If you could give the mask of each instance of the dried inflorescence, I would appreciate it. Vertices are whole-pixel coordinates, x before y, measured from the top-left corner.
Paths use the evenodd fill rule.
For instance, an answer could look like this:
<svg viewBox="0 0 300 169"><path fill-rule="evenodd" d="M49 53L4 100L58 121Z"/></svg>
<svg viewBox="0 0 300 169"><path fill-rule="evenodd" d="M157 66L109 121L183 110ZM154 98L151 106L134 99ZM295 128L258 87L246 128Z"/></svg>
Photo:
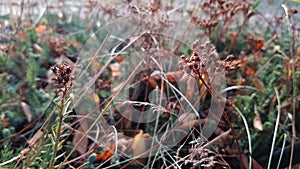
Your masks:
<svg viewBox="0 0 300 169"><path fill-rule="evenodd" d="M204 141L202 140L204 139L198 139L190 143L193 146L190 148L190 152L189 157L186 161L185 159L185 163L191 163L193 164L193 168L200 166L207 168L213 168L216 162L217 162L215 158L214 153L209 149L203 146Z"/></svg>
<svg viewBox="0 0 300 169"><path fill-rule="evenodd" d="M239 69L241 65L241 60L234 60L233 61L234 57L233 55L229 55L224 59L226 60L220 61L218 62L223 65L226 71L233 71Z"/></svg>
<svg viewBox="0 0 300 169"><path fill-rule="evenodd" d="M146 6L142 5L140 5L138 6L131 3L129 3L129 8L131 13L135 14L148 15L153 14L151 13L157 12L157 8L155 6L151 5L152 4Z"/></svg>
<svg viewBox="0 0 300 169"><path fill-rule="evenodd" d="M239 60L234 60L234 56L233 55L229 55L223 60L219 60L219 56L215 48L215 47L210 44L210 41L206 41L206 42L200 45L198 40L196 40L192 45L192 53L190 57L188 58L184 55L180 56L182 60L178 63L181 67L183 65L184 70L195 78L205 80L208 85L210 81L209 76L213 76L213 74L212 73L220 67L224 68L225 71L234 71L240 68L242 63L241 62L243 61ZM209 70L211 74L208 74L208 68Z"/></svg>
<svg viewBox="0 0 300 169"><path fill-rule="evenodd" d="M213 67L214 61L218 59L218 54L214 46L211 46L210 41L206 41L205 43L201 44L200 45L198 40L196 40L192 45L192 53L190 57L191 58L188 58L184 55L181 56L182 61L178 63L180 64L184 63L184 67L189 69L185 69L189 74L189 71L191 75L196 78L208 79L208 74L207 70L208 64L211 69L212 65Z"/></svg>
<svg viewBox="0 0 300 169"><path fill-rule="evenodd" d="M51 79L54 81L55 87L56 88L55 92L58 93L62 92L64 96L70 89L71 89L73 84L72 82L73 78L71 74L72 74L72 70L70 66L65 64L62 64L57 66L51 67L52 72L56 75Z"/></svg>
<svg viewBox="0 0 300 169"><path fill-rule="evenodd" d="M203 18L203 16L200 17L194 14L193 13L192 20L193 22L202 27L207 28L211 28L217 26L219 20L223 20L221 21L225 23L231 21L232 17L240 11L246 16L251 14L247 13L250 11L250 4L246 2L239 1L235 1L215 0L206 0L201 3L200 7L205 14L207 15L203 15L207 17Z"/></svg>

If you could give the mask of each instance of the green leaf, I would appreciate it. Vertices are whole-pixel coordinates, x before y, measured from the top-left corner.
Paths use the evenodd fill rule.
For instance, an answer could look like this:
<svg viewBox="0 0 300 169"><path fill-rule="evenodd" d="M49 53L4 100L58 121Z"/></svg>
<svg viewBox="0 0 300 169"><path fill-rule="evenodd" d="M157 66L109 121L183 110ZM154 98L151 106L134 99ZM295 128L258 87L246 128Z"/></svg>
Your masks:
<svg viewBox="0 0 300 169"><path fill-rule="evenodd" d="M64 140L61 140L63 141L59 142L58 147L58 151L62 149L63 148Z"/></svg>
<svg viewBox="0 0 300 169"><path fill-rule="evenodd" d="M0 19L5 20L9 20L10 18L10 14L5 14L7 15L2 15L1 14Z"/></svg>
<svg viewBox="0 0 300 169"><path fill-rule="evenodd" d="M257 10L258 6L259 8L260 2L259 1L257 2L253 5L253 10Z"/></svg>
<svg viewBox="0 0 300 169"><path fill-rule="evenodd" d="M11 136L11 131L9 129L5 128L2 130L2 134L4 138L6 138L10 136Z"/></svg>
<svg viewBox="0 0 300 169"><path fill-rule="evenodd" d="M59 120L57 118L56 123L55 133L59 133L60 132L59 129Z"/></svg>

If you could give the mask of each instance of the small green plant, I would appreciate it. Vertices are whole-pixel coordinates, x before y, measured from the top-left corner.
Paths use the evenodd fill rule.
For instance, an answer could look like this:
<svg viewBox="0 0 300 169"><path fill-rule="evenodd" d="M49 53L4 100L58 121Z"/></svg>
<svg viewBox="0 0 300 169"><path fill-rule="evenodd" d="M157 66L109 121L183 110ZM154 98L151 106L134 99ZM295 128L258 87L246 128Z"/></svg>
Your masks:
<svg viewBox="0 0 300 169"><path fill-rule="evenodd" d="M71 67L65 64L60 64L62 65L52 67L51 69L55 75L53 79L55 86L56 91L55 89L56 94L60 94L60 101L57 105L58 113L56 120L56 122L52 130L52 132L53 136L51 138L53 146L53 151L52 158L49 165L49 168L54 168L54 166L58 158L62 156L60 155L57 156L58 151L62 149L63 140L62 142L61 140L61 136L63 132L62 127L65 116L68 114L68 109L71 102L71 100L66 98L69 91L72 87L72 81L73 77L71 75L72 71Z"/></svg>
<svg viewBox="0 0 300 169"><path fill-rule="evenodd" d="M1 161L7 161L13 158L14 154L14 150L12 148L12 144L10 140L6 140L8 141L4 141L2 145L3 147L2 146L1 157ZM10 129L6 128L3 128L5 129L2 129L2 134L4 138L6 138L10 136L12 135L10 134L12 134ZM10 168L13 167L11 164L8 164L0 167L6 167Z"/></svg>

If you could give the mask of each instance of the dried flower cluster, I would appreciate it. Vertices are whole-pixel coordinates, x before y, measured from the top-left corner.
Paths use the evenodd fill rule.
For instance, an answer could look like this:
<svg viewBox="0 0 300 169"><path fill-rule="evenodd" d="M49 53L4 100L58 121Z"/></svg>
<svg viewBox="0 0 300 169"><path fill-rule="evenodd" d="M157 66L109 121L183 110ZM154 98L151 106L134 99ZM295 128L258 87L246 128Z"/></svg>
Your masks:
<svg viewBox="0 0 300 169"><path fill-rule="evenodd" d="M182 62L178 62L180 66L183 62L184 63L184 67L189 69L185 69L189 74L189 71L191 75L196 78L208 79L208 74L207 69L208 67L212 67L214 63L214 60L218 59L218 54L214 46L211 46L210 41L206 41L205 43L201 44L200 45L198 40L196 40L192 45L192 53L190 57L191 58L188 58L184 55L181 56Z"/></svg>
<svg viewBox="0 0 300 169"><path fill-rule="evenodd" d="M220 61L218 62L223 65L226 71L233 71L239 69L241 65L241 60L234 60L233 61L234 57L233 55L229 55L224 59L226 60Z"/></svg>
<svg viewBox="0 0 300 169"><path fill-rule="evenodd" d="M129 3L129 8L131 13L136 14L146 15L153 14L151 13L157 12L158 9L152 4L148 4L147 6L141 5L138 6L131 3Z"/></svg>
<svg viewBox="0 0 300 169"><path fill-rule="evenodd" d="M198 166L201 166L207 168L212 168L215 166L216 160L213 152L207 148L204 147L203 144L204 143L202 139L198 139L190 143L192 146L190 150L189 159L185 160L185 163L192 163L194 168Z"/></svg>
<svg viewBox="0 0 300 169"><path fill-rule="evenodd" d="M201 18L194 14L192 15L192 19L194 23L205 28L209 28L214 27L217 25L219 20L222 20L222 22L229 22L235 14L241 11L245 14L243 15L249 15L248 12L250 8L250 4L245 2L239 1L235 1L215 0L205 0L205 1L201 3L200 7L205 14L206 14L206 18Z"/></svg>
<svg viewBox="0 0 300 169"><path fill-rule="evenodd" d="M236 70L240 68L241 62L240 60L234 60L234 56L232 55L228 55L224 60L220 61L219 60L219 56L214 46L211 46L210 41L206 41L205 43L200 45L198 40L196 40L192 45L192 53L190 57L191 58L188 58L184 55L181 56L182 61L178 63L180 64L178 65L184 65L185 71L192 75L193 77L198 78L202 77L202 79L208 79L208 75L207 71L208 67L212 68L216 68L221 65L227 71L231 71Z"/></svg>
<svg viewBox="0 0 300 169"><path fill-rule="evenodd" d="M65 64L62 64L57 66L51 67L52 72L56 75L51 79L54 81L55 87L56 88L55 92L58 93L62 92L64 96L67 92L67 91L71 89L73 84L72 82L73 78L71 74L72 72L72 71L71 67Z"/></svg>

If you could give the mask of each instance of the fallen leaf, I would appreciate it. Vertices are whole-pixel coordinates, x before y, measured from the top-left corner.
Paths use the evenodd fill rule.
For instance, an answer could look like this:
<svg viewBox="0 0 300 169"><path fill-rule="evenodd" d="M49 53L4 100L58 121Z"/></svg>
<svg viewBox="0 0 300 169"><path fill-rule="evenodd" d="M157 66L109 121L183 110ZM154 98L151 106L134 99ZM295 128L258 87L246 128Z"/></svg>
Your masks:
<svg viewBox="0 0 300 169"><path fill-rule="evenodd" d="M136 157L137 158L135 162L133 164L137 165L140 164L144 164L146 162L146 158L144 156L148 154L144 153L147 151L146 142L149 141L150 137L150 135L148 134L143 134L143 130L140 130L138 134L134 137L133 142L131 147L134 157Z"/></svg>
<svg viewBox="0 0 300 169"><path fill-rule="evenodd" d="M231 134L230 136L231 130L224 131L220 128L218 126L215 130L215 134L217 135L214 139L210 141L210 144L214 144L218 145L222 147L224 147L228 145L229 145L233 138L233 137Z"/></svg>
<svg viewBox="0 0 300 169"><path fill-rule="evenodd" d="M245 169L249 169L249 157L243 154L242 155L242 163ZM254 158L251 158L252 162L252 168L255 169L263 169L261 165L257 162L256 161Z"/></svg>
<svg viewBox="0 0 300 169"><path fill-rule="evenodd" d="M83 46L83 44L81 42L77 42L75 43L77 47L82 48Z"/></svg>
<svg viewBox="0 0 300 169"><path fill-rule="evenodd" d="M94 61L93 59L92 64L95 68L100 69L101 68L101 64L95 60Z"/></svg>
<svg viewBox="0 0 300 169"><path fill-rule="evenodd" d="M27 34L24 32L18 32L18 37L23 40L26 40L27 38Z"/></svg>
<svg viewBox="0 0 300 169"><path fill-rule="evenodd" d="M115 148L115 143L112 143L107 147L106 148L102 153L97 156L96 161L101 161L101 160L105 161L111 157Z"/></svg>
<svg viewBox="0 0 300 169"><path fill-rule="evenodd" d="M72 141L72 142L74 146L77 145L81 138L84 137L82 141L79 144L76 149L80 154L84 154L87 150L88 144L88 140L87 136L84 135L85 131L86 130L83 130L88 128L88 123L86 119L84 119L80 121L80 125L78 129L74 131L74 137Z"/></svg>
<svg viewBox="0 0 300 169"><path fill-rule="evenodd" d="M244 168L248 169L249 167L249 158L244 154L242 154L242 160L243 168Z"/></svg>
<svg viewBox="0 0 300 169"><path fill-rule="evenodd" d="M23 102L21 102L21 106L24 113L25 114L28 121L29 122L31 122L32 118L32 116L29 105L27 103Z"/></svg>
<svg viewBox="0 0 300 169"><path fill-rule="evenodd" d="M93 98L95 103L98 104L100 103L100 99L98 95L95 93L93 93Z"/></svg>
<svg viewBox="0 0 300 169"><path fill-rule="evenodd" d="M188 100L192 100L195 90L196 82L195 84L195 79L191 76L189 76L187 80L186 96L186 97Z"/></svg>
<svg viewBox="0 0 300 169"><path fill-rule="evenodd" d="M183 76L186 76L187 78L188 74L185 74L185 72L181 70L177 71L169 72L166 74L172 77L172 78L178 80L176 79L181 80L179 79L183 78ZM183 81L185 81L184 79Z"/></svg>
<svg viewBox="0 0 300 169"><path fill-rule="evenodd" d="M259 114L256 114L253 120L253 124L254 128L255 128L261 131L263 130L263 127Z"/></svg>
<svg viewBox="0 0 300 169"><path fill-rule="evenodd" d="M118 56L115 57L115 60L120 63L121 62L124 60L122 57L118 55Z"/></svg>
<svg viewBox="0 0 300 169"><path fill-rule="evenodd" d="M40 25L35 28L35 29L38 34L39 34L45 31L47 27L44 25Z"/></svg>
<svg viewBox="0 0 300 169"><path fill-rule="evenodd" d="M243 60L241 60L239 64L241 67L246 66L247 62L244 58Z"/></svg>
<svg viewBox="0 0 300 169"><path fill-rule="evenodd" d="M255 107L254 106L255 112L255 117L253 119L253 124L254 128L255 128L261 131L263 130L263 127L261 119L259 113L257 111L256 105L254 105Z"/></svg>
<svg viewBox="0 0 300 169"><path fill-rule="evenodd" d="M34 45L33 43L33 48L34 48L36 52L41 53L43 52L43 50L36 42Z"/></svg>
<svg viewBox="0 0 300 169"><path fill-rule="evenodd" d="M253 84L259 91L264 91L265 87L264 89L264 85L262 81L261 81L256 77L255 79L254 77Z"/></svg>
<svg viewBox="0 0 300 169"><path fill-rule="evenodd" d="M142 153L144 151L140 151L138 150L145 149L145 145L144 147L143 142L139 141L142 139L143 131L144 130L140 130L139 132L134 138L132 146L132 150L135 156L136 156Z"/></svg>
<svg viewBox="0 0 300 169"><path fill-rule="evenodd" d="M120 68L120 64L116 62L117 63L110 64L110 66L109 67L112 73L113 78L114 77L122 75L121 74Z"/></svg>
<svg viewBox="0 0 300 169"><path fill-rule="evenodd" d="M254 69L250 67L247 67L246 70L246 74L249 75L254 75L255 73Z"/></svg>
<svg viewBox="0 0 300 169"><path fill-rule="evenodd" d="M263 169L263 168L253 157L252 159L253 165L253 169Z"/></svg>
<svg viewBox="0 0 300 169"><path fill-rule="evenodd" d="M257 42L255 46L255 51L257 51L262 50L260 49L264 46L264 42L265 41L261 40Z"/></svg>

